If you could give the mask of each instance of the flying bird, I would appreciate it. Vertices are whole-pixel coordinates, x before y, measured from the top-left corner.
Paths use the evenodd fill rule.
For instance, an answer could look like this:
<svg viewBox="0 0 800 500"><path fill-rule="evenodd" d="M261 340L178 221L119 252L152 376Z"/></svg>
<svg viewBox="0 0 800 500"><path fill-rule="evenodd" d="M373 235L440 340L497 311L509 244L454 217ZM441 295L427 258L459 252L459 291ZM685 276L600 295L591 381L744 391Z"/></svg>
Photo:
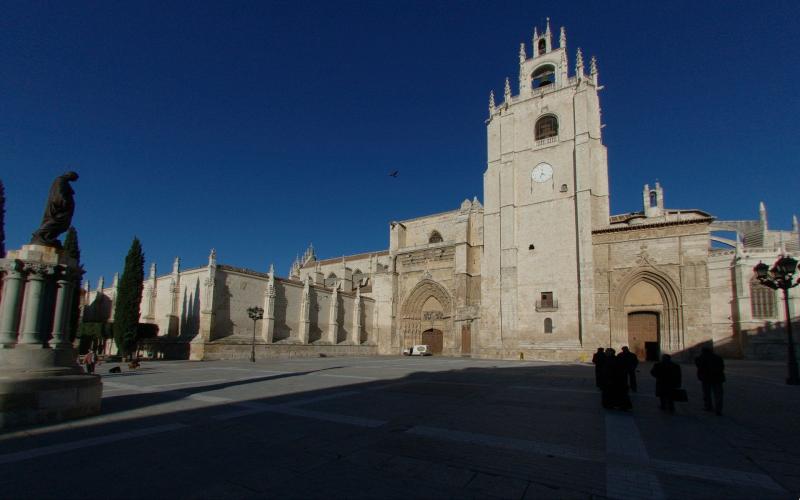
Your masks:
<svg viewBox="0 0 800 500"><path fill-rule="evenodd" d="M397 170L395 170L388 174L388 175L395 178L399 175L399 171Z"/></svg>

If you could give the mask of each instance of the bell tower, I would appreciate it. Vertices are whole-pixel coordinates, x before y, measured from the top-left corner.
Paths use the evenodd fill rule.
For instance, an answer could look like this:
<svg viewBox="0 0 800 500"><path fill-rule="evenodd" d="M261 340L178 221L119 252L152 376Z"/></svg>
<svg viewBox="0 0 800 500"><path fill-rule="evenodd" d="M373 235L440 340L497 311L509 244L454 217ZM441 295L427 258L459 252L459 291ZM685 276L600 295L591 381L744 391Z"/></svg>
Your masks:
<svg viewBox="0 0 800 500"><path fill-rule="evenodd" d="M580 47L575 51L574 72L570 77L565 28L560 29L557 48L554 44L548 17L544 32L534 28L530 56L525 43L520 44L518 93L513 95L507 78L503 102L497 105L491 93L487 126L487 168L484 174L484 247L482 275L481 347L487 350L517 345L519 350L581 348L587 327L591 328L594 314L593 293L592 230L609 225L609 199L606 149L602 142L597 61L592 57L587 71Z"/></svg>

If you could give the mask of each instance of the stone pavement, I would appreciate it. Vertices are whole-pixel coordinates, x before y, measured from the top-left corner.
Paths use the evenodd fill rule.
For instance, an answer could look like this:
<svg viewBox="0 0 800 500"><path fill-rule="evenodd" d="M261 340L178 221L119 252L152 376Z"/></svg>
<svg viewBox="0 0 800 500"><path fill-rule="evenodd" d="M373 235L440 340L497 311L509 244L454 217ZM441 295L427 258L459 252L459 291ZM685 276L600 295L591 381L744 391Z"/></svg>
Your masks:
<svg viewBox="0 0 800 500"><path fill-rule="evenodd" d="M227 498L231 497L320 498L797 498L800 493L800 388L783 385L784 364L729 361L724 417L703 412L700 388L691 366L683 365L684 384L690 396L673 417L659 412L648 364L639 365L639 386L632 413L601 410L591 365L439 358L382 357L298 359L257 362L149 362L135 371L108 374L109 365L100 365L104 386L103 413L98 417L0 435L0 496L4 498Z"/></svg>

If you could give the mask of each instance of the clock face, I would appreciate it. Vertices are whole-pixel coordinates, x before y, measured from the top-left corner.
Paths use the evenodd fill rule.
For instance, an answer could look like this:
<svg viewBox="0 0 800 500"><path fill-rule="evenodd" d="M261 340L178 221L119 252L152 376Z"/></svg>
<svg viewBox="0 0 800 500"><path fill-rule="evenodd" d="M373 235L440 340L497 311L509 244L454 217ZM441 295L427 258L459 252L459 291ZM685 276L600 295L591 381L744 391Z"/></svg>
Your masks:
<svg viewBox="0 0 800 500"><path fill-rule="evenodd" d="M539 163L532 171L531 176L532 180L538 183L544 182L552 178L553 172L553 167L547 163Z"/></svg>

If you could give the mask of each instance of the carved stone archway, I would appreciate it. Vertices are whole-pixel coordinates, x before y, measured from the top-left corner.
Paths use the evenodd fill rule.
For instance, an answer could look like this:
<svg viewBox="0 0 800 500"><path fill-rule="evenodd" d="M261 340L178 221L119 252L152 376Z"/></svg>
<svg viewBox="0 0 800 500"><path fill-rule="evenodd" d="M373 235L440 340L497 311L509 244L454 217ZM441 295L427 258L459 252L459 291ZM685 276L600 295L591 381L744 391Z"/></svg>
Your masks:
<svg viewBox="0 0 800 500"><path fill-rule="evenodd" d="M422 342L422 334L424 330L433 329L442 330L444 338L444 349L452 348L452 336L453 324L452 301L450 295L442 285L430 279L422 279L409 293L402 304L400 318L400 335L403 343L402 348L406 348ZM438 302L440 307L430 308L431 302Z"/></svg>
<svg viewBox="0 0 800 500"><path fill-rule="evenodd" d="M626 306L625 301L629 291L637 284L641 282L646 282L657 290L661 300L661 306L652 312L659 313L660 351L665 352L676 352L684 349L684 330L681 291L672 278L665 273L652 266L643 266L633 270L611 289L611 315L610 320L611 344L615 347L626 344L628 337L628 314L632 312L643 312L649 309L631 309Z"/></svg>

